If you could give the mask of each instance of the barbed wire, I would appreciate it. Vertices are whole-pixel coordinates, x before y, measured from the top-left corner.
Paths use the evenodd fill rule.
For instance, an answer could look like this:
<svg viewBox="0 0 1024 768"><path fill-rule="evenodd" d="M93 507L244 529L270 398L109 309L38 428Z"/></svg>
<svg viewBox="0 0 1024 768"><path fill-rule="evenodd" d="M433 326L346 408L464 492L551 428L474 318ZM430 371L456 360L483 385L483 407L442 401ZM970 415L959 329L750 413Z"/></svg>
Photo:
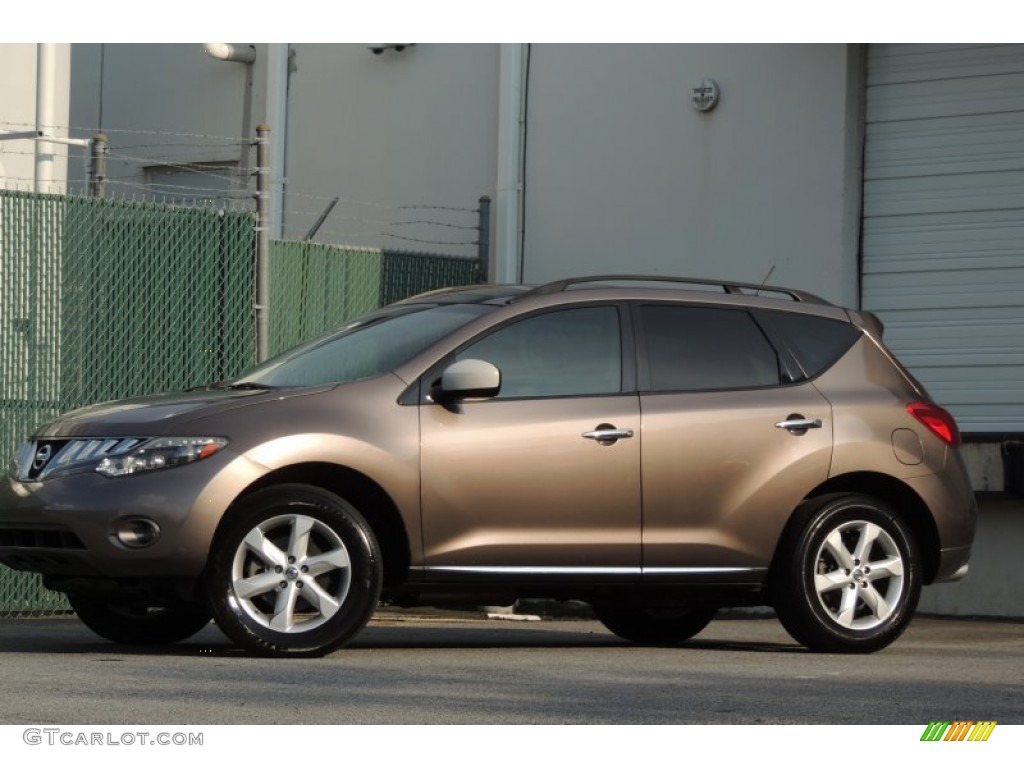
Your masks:
<svg viewBox="0 0 1024 768"><path fill-rule="evenodd" d="M199 187L184 185L160 185L160 189L146 184L134 182L117 182L115 188L117 198L127 202L155 203L180 207L207 208L212 204L232 210L245 210L246 196L219 188ZM386 221L361 219L357 217L342 217L343 221L373 225L372 229L352 232L334 228L326 228L319 232L319 241L324 244L335 245L355 245L353 241L367 238L399 241L419 245L464 248L476 248L480 244L477 239L459 240L418 237L388 231L388 227L417 225L422 226L446 226L467 231L475 231L475 227L448 225L442 222L420 221L390 222ZM67 184L68 189L88 190L88 181L74 181ZM35 182L34 178L5 176L4 180L25 182L27 188ZM204 194L184 194L176 197L172 190L188 193L200 192ZM312 216L305 212L295 212L288 215ZM69 194L62 191L55 191L49 194ZM131 194L125 190L137 190L136 194Z"/></svg>
<svg viewBox="0 0 1024 768"><path fill-rule="evenodd" d="M37 153L34 151L18 150L6 148L4 147L4 143L0 143L0 154L5 155L15 155L35 157ZM72 158L68 157L69 162ZM62 147L65 145L59 145ZM50 154L56 154L56 152Z"/></svg>
<svg viewBox="0 0 1024 768"><path fill-rule="evenodd" d="M382 230L373 230L352 232L333 228L324 228L317 233L322 242L329 240L333 242L342 243L351 238L389 238L406 242L429 245L469 247L477 248L479 240L444 240L412 237Z"/></svg>
<svg viewBox="0 0 1024 768"><path fill-rule="evenodd" d="M62 125L58 124L39 125L39 129L78 131L89 134L89 138L97 133L112 134L133 134L153 136L166 136L184 138L197 138L235 142L240 145L244 143L254 143L254 139L238 136L226 136L193 132L170 131L166 130L99 127ZM25 130L33 130L37 128L35 121L0 121L0 126L11 126Z"/></svg>
<svg viewBox="0 0 1024 768"><path fill-rule="evenodd" d="M108 136L140 136L166 138L173 141L141 141L123 146L108 141L107 161L112 164L139 168L138 172L116 173L105 176L108 194L115 190L122 195L150 201L172 198L171 204L181 204L189 197L201 204L208 199L241 205L253 199L253 174L235 161L186 161L177 156L168 157L165 150L184 149L211 151L235 150L256 142L246 137L212 135L208 133L126 128L105 128L101 131ZM334 214L332 222L360 225L367 231L348 232L332 227L321 230L320 237L340 241L359 238L381 238L423 245L466 248L478 246L477 240L448 239L399 233L393 230L412 227L433 228L464 232L477 232L478 226L449 221L437 220L429 216L391 219ZM334 203L350 207L395 212L440 212L463 215L480 213L477 207L445 205L423 202L397 204L297 191L285 188L281 192L292 208L300 208L299 202ZM142 181L143 167L169 172L176 171L217 182L217 186L167 183L159 180ZM310 221L321 216L321 211L287 210L288 220ZM99 128L50 125L43 129L97 133ZM90 180L68 179L65 183L68 190L89 190ZM0 126L35 129L34 122L0 121ZM6 149L6 154L35 156L35 151ZM7 180L34 184L33 178L6 176ZM153 150L143 154L136 150Z"/></svg>
<svg viewBox="0 0 1024 768"><path fill-rule="evenodd" d="M423 209L434 210L441 210L459 212L470 212L475 213L479 210L469 208L448 206L430 205L401 205L396 207L401 210Z"/></svg>
<svg viewBox="0 0 1024 768"><path fill-rule="evenodd" d="M179 142L167 143L152 144L154 143L125 145L118 144L114 145L119 151L127 150L148 149L183 148L198 149L237 149L242 147L243 143L239 142L220 144L203 144Z"/></svg>
<svg viewBox="0 0 1024 768"><path fill-rule="evenodd" d="M372 219L355 216L332 215L329 219L333 222L339 222L343 221L378 226L409 226L416 225L433 226L458 230L471 231L478 231L478 225L460 225L447 222L435 221L424 219L420 220L394 221L378 219ZM288 218L295 218L314 219L323 214L318 211L305 211L287 211Z"/></svg>
<svg viewBox="0 0 1024 768"><path fill-rule="evenodd" d="M374 230L352 233L334 228L323 230L324 234L330 234L337 237L386 237L423 244L468 246L476 245L477 241L446 240L418 238L387 231L390 227L418 226L443 228L459 231L475 232L479 227L425 219L394 221L353 216L335 216L332 220L371 226ZM226 201L242 202L253 199L252 191L218 187L165 183L149 183L127 180L133 177L107 177L106 181L112 186L120 190L137 190L140 198L155 199L173 197L178 193L174 202L181 202L181 197L202 198L213 198ZM313 211L288 211L289 219L313 219L319 217L320 213ZM450 206L425 206L388 206L393 210L406 210L417 207L438 210L453 210ZM85 180L68 180L67 185L72 188L88 189L89 182ZM9 175L5 179L33 184L35 178ZM213 174L201 174L230 181L237 177ZM469 209L455 209L465 212L476 212Z"/></svg>
<svg viewBox="0 0 1024 768"><path fill-rule="evenodd" d="M409 237L385 232L382 236L410 242L437 245L464 246L477 246L480 241L447 241L429 240Z"/></svg>
<svg viewBox="0 0 1024 768"><path fill-rule="evenodd" d="M119 152L108 152L108 162L111 160L125 162L131 162L149 166L157 166L162 169L173 169L194 174L224 179L234 179L243 176L236 165L217 165L216 161L210 162L199 161L195 162L168 162L164 159L126 155ZM229 174L220 174L215 172L220 170L233 172Z"/></svg>
<svg viewBox="0 0 1024 768"><path fill-rule="evenodd" d="M185 172L211 176L223 180L236 181L251 178L244 169L235 164L231 165L221 165L214 161L179 161L167 158L126 154L118 147L110 147L107 154L108 162L119 162L147 166L159 166L165 169L175 169ZM282 191L286 199L301 199L318 201L326 204L335 200L342 204L396 211L443 211L455 213L479 213L479 208L424 203L394 204L363 200L335 195L326 195L292 191L286 189ZM34 156L36 152L20 150L5 150L6 154ZM119 174L107 176L108 179L119 179L127 177ZM216 170L231 171L226 174L217 174Z"/></svg>
<svg viewBox="0 0 1024 768"><path fill-rule="evenodd" d="M392 204L354 199L338 195L324 195L292 191L286 189L283 194L286 198L291 197L299 199L308 199L320 201L326 203L336 200L340 203L392 210L417 210L434 209L465 213L478 213L480 209L476 208L449 206L441 206L427 203L419 204Z"/></svg>
<svg viewBox="0 0 1024 768"><path fill-rule="evenodd" d="M162 194L142 185L133 185L141 188L145 191L131 194L122 189L109 190L103 200L145 204L157 204L193 208L209 208L211 203L215 203L217 207L225 208L234 212L244 212L255 213L250 206L241 204L245 201L240 198L222 194L213 194L201 196L186 195L174 198L170 193ZM31 187L35 179L24 177L15 177L5 176L1 180L17 180L27 182L24 189L15 188L6 190L0 186L0 195L5 191L23 194L41 194L60 197L94 198L88 192L89 186L87 181L68 182L66 190L51 189L47 191L37 192ZM111 196L112 191L117 193Z"/></svg>
<svg viewBox="0 0 1024 768"><path fill-rule="evenodd" d="M190 196L197 197L213 197L242 200L251 199L252 195L240 190L226 190L221 187L202 187L186 185L166 184L162 183L152 184L124 181L117 181L116 185L120 186L139 189L156 195L173 193L162 192L165 190L178 190L204 193Z"/></svg>

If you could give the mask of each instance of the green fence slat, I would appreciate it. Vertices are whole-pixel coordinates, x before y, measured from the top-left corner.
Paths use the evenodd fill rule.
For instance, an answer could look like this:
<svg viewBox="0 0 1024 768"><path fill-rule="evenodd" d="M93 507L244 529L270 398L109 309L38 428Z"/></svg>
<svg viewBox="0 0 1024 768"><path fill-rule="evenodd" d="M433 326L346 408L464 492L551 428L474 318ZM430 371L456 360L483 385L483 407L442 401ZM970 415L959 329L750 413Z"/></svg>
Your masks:
<svg viewBox="0 0 1024 768"><path fill-rule="evenodd" d="M238 375L255 362L255 214L148 202L37 194L0 190L0 460L4 465L38 426L71 409L102 401L187 388ZM387 303L435 288L478 282L476 260L440 255L363 249L311 242L271 241L270 348L277 353ZM70 610L63 596L44 590L37 575L0 568L0 615L41 615Z"/></svg>
<svg viewBox="0 0 1024 768"><path fill-rule="evenodd" d="M237 374L254 363L254 215L248 212L193 208L144 202L33 194L0 190L0 449L4 465L36 427L65 411L100 401L187 388ZM43 589L37 576L0 567L0 613L44 613L69 609L62 597Z"/></svg>

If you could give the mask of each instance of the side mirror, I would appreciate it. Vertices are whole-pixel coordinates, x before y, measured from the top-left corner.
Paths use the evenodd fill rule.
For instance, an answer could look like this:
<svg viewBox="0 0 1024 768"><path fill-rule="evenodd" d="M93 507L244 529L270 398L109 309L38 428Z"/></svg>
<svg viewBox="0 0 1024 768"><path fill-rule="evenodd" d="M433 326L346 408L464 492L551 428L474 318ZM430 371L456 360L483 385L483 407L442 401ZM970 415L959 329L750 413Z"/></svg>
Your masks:
<svg viewBox="0 0 1024 768"><path fill-rule="evenodd" d="M439 387L435 389L434 396L437 401L449 401L470 398L484 398L496 396L500 390L501 376L499 369L491 363L477 359L464 359L450 365L443 372Z"/></svg>

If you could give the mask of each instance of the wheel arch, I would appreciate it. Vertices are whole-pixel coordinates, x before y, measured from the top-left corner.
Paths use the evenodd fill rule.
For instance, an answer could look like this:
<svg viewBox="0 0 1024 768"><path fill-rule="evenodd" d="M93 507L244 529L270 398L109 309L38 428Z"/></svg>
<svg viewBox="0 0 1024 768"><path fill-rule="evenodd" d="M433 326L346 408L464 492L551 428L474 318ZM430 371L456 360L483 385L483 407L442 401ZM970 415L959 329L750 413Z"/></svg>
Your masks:
<svg viewBox="0 0 1024 768"><path fill-rule="evenodd" d="M811 491L791 514L776 546L772 564L774 570L781 550L793 527L802 524L801 510L809 503L819 501L824 497L848 494L856 494L870 496L888 505L910 528L918 548L921 561L923 583L928 584L933 581L938 570L940 558L940 550L938 530L926 503L913 489L898 479L885 474L870 472L854 472L831 478Z"/></svg>
<svg viewBox="0 0 1024 768"><path fill-rule="evenodd" d="M308 462L279 468L261 477L243 490L234 500L218 524L210 551L215 551L217 542L244 501L254 493L277 485L298 483L312 486L334 493L354 505L372 529L382 553L385 586L393 586L405 582L409 571L411 552L407 528L396 505L388 493L370 477L348 467L328 463Z"/></svg>

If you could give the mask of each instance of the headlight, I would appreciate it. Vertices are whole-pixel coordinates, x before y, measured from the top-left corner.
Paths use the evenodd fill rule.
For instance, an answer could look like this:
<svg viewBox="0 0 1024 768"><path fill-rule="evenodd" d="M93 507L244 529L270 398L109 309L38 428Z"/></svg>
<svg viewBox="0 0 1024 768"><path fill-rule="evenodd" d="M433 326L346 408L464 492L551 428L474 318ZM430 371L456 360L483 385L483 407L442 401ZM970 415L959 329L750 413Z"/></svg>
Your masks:
<svg viewBox="0 0 1024 768"><path fill-rule="evenodd" d="M144 443L126 454L104 458L95 466L95 471L107 477L119 477L154 470L169 468L205 459L217 452L228 444L227 439L216 437L164 437L153 439Z"/></svg>
<svg viewBox="0 0 1024 768"><path fill-rule="evenodd" d="M20 479L27 474L32 463L35 450L35 442L29 441L22 445L18 452L12 459L8 468L9 473L12 477Z"/></svg>

